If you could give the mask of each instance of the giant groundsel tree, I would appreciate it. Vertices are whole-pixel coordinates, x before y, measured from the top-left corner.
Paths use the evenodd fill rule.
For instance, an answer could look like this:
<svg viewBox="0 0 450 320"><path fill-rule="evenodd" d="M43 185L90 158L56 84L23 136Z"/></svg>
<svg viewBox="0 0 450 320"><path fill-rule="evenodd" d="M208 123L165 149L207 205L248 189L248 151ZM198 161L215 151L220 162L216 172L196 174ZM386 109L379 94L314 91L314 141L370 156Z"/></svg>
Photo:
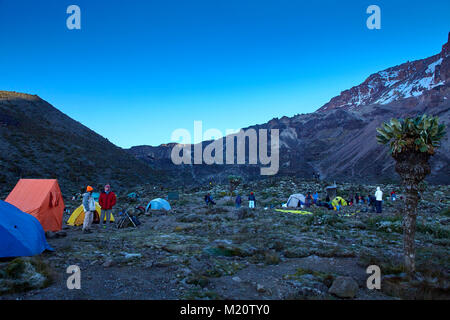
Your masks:
<svg viewBox="0 0 450 320"><path fill-rule="evenodd" d="M377 141L381 144L389 144L390 148L390 152L396 163L395 170L400 176L405 189L405 207L403 223L405 268L411 277L415 271L415 236L417 209L419 198L419 185L431 171L429 161L430 157L434 155L437 149L440 145L440 141L445 134L445 125L439 123L438 117L422 115L413 118L397 119L393 119L389 122L383 123L381 127L377 129Z"/></svg>

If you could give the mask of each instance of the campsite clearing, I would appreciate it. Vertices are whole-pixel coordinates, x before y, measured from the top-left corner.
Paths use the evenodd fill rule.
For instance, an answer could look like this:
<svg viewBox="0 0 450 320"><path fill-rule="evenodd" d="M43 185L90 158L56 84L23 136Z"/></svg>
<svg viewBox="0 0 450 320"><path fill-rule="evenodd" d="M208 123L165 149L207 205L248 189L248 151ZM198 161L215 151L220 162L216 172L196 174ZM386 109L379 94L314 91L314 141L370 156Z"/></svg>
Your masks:
<svg viewBox="0 0 450 320"><path fill-rule="evenodd" d="M281 181L274 184L269 181L249 186L256 194L256 209L250 211L244 197L243 208L237 209L228 201L220 201L222 192L226 198L227 185L192 191L179 190L180 200L170 202L171 210L152 210L147 214L138 215L142 224L137 228L103 229L94 224L93 234L83 235L80 227L64 225L67 237L47 240L56 251L42 254L38 257L52 269L53 283L45 288L0 295L0 299L338 299L329 290L334 280L340 276L352 277L360 286L354 299L383 299L417 297L448 298L449 235L448 212L449 191L447 186L431 186L423 193L417 230L417 260L422 282L406 284L402 281L402 255L401 202L385 202L382 215L362 211L364 205L346 206L341 212L313 207L304 210L313 214L283 214L272 209L263 209L274 203L285 203L289 195L296 191L313 190L321 186L304 181L293 187L293 181ZM366 268L373 264L379 265L382 271L382 290L369 290L366 286L367 275ZM81 270L81 290L68 290L66 286L67 276L66 270L69 265L78 265ZM144 205L161 195L156 191L139 189L139 194L145 194L141 202L119 203L121 207ZM209 208L204 205L203 197L209 191L220 204ZM349 185L339 185L338 191L345 199L345 193L353 187ZM6 269L10 261L0 261L0 270ZM80 203L67 201L73 211ZM362 193L374 186L360 186ZM69 220L70 214L64 214L64 221Z"/></svg>

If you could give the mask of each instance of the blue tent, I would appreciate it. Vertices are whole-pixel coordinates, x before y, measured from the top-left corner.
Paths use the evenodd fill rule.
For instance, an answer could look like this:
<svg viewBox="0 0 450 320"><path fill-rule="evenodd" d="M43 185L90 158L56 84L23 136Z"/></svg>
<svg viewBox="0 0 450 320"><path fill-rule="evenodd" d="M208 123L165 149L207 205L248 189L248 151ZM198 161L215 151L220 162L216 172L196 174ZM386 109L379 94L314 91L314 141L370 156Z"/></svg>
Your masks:
<svg viewBox="0 0 450 320"><path fill-rule="evenodd" d="M146 211L152 210L156 210L163 209L169 211L167 210L171 210L171 207L168 201L165 200L160 198L156 198L149 202L149 203L146 208Z"/></svg>
<svg viewBox="0 0 450 320"><path fill-rule="evenodd" d="M0 258L9 257L31 256L39 254L46 250L54 251L47 242L44 231L40 223L35 217L20 210L14 206L6 202L0 200Z"/></svg>

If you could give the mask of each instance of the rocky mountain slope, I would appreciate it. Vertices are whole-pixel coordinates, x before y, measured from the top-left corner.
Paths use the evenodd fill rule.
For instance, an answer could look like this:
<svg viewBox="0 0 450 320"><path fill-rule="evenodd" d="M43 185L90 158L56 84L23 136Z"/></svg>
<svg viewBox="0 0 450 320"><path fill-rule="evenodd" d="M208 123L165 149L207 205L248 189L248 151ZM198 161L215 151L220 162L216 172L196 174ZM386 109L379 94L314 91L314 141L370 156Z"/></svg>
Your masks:
<svg viewBox="0 0 450 320"><path fill-rule="evenodd" d="M385 105L395 101L411 98L417 98L428 93L434 89L438 91L441 86L448 85L448 80L450 77L450 32L449 34L449 41L444 45L440 53L428 58L404 63L398 66L392 67L369 76L363 83L348 90L343 91L339 96L333 98L326 104L319 109L318 112L325 112L333 109L342 108L348 110L356 110L366 105L375 104ZM414 99L410 102L414 104Z"/></svg>
<svg viewBox="0 0 450 320"><path fill-rule="evenodd" d="M162 175L128 153L86 127L70 118L37 96L13 92L0 91L0 194L3 198L12 189L19 178L58 178L63 194L77 192L88 184L96 185L108 182L112 183L116 190L136 184L142 184L160 179Z"/></svg>
<svg viewBox="0 0 450 320"><path fill-rule="evenodd" d="M394 117L405 117L423 113L438 115L443 123L450 125L450 81L450 33L449 40L442 48L440 53L428 58L406 63L372 74L361 84L343 92L313 113L273 119L267 123L246 128L263 129L280 129L280 175L292 175L305 178L312 177L314 172L319 172L322 178L347 181L376 182L397 181L398 177L394 170L394 163L387 152L387 148L376 143L376 129L382 122ZM260 171L258 165L192 165L174 166L169 158L173 145L169 144L157 147L141 146L131 148L129 152L138 158L151 163L154 167L178 173L185 184L191 181L223 180L230 174L239 174L249 178L260 178ZM442 146L432 160L432 173L427 181L446 184L450 181L449 158L449 135L445 135Z"/></svg>

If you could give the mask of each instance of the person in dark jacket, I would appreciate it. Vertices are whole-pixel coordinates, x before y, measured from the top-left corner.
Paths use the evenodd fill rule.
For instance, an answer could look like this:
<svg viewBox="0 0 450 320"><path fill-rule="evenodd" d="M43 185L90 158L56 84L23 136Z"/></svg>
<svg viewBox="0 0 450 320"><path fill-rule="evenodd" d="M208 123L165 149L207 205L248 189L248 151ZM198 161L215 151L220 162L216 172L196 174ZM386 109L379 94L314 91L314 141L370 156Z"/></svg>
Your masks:
<svg viewBox="0 0 450 320"><path fill-rule="evenodd" d="M372 212L375 212L376 208L376 199L373 195L369 195L369 201L368 205L372 208Z"/></svg>
<svg viewBox="0 0 450 320"><path fill-rule="evenodd" d="M308 208L310 207L311 203L310 195L309 192L305 198L305 207Z"/></svg>
<svg viewBox="0 0 450 320"><path fill-rule="evenodd" d="M213 200L209 192L207 195L205 195L204 199L207 206L211 205L215 205L216 204Z"/></svg>
<svg viewBox="0 0 450 320"><path fill-rule="evenodd" d="M241 207L242 199L240 195L238 194L236 197L235 201L236 207L236 208L240 208Z"/></svg>
<svg viewBox="0 0 450 320"><path fill-rule="evenodd" d="M103 228L106 228L108 222L111 223L111 216L112 210L116 203L116 197L115 193L111 191L111 185L107 184L104 189L99 198L99 204L101 208L100 223L101 224L99 225L104 224Z"/></svg>

